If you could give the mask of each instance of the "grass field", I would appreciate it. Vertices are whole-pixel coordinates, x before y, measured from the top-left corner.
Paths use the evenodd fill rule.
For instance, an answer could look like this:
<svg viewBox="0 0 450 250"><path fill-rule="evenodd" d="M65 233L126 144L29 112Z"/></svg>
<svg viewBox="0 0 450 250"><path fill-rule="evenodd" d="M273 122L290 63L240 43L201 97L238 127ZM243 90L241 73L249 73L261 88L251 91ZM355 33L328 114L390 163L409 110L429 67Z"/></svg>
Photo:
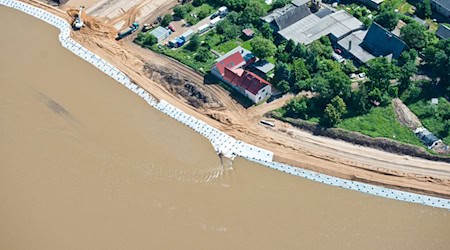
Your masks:
<svg viewBox="0 0 450 250"><path fill-rule="evenodd" d="M400 124L396 119L392 105L387 107L378 107L373 109L367 114L361 116L345 119L337 126L340 128L352 131L356 131L371 137L382 137L392 139L401 142L416 145L423 147L423 145L413 132L406 127Z"/></svg>

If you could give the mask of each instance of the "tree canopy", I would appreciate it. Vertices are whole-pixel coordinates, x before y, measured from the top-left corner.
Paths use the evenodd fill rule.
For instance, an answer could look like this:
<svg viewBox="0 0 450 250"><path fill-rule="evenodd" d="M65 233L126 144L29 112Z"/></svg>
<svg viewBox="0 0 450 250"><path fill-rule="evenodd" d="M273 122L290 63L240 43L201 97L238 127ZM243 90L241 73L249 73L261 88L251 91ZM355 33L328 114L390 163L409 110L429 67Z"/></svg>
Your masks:
<svg viewBox="0 0 450 250"><path fill-rule="evenodd" d="M268 57L274 56L276 51L276 47L271 40L261 37L255 37L251 42L252 50L253 54L257 57L261 59L270 58Z"/></svg>
<svg viewBox="0 0 450 250"><path fill-rule="evenodd" d="M399 16L394 10L390 9L383 11L374 19L374 21L390 31L394 29L396 26L399 20Z"/></svg>
<svg viewBox="0 0 450 250"><path fill-rule="evenodd" d="M413 22L406 25L402 28L401 28L400 32L402 40L411 48L419 49L420 50L426 46L427 45L427 41L425 33L426 31L425 27L421 24L417 22Z"/></svg>

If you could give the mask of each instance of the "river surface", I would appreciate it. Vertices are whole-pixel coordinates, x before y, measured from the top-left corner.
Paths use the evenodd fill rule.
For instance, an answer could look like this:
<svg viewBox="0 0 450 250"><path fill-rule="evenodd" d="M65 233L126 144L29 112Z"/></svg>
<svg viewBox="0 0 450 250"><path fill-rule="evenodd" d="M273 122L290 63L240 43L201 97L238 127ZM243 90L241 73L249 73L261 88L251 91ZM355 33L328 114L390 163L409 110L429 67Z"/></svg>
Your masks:
<svg viewBox="0 0 450 250"><path fill-rule="evenodd" d="M232 168L224 168L207 140L150 107L141 99L90 65L61 47L57 38L58 30L30 16L4 7L0 7L0 22L3 28L0 41L0 249L344 249L450 249L450 211L380 198L317 183L285 174L239 159L235 160Z"/></svg>

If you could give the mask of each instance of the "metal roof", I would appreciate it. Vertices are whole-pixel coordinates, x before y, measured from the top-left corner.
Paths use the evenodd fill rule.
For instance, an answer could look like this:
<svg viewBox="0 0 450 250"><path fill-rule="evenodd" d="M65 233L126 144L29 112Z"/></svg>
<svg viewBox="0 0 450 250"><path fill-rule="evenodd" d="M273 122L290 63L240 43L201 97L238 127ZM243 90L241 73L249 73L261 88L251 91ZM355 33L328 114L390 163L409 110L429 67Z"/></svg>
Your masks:
<svg viewBox="0 0 450 250"><path fill-rule="evenodd" d="M236 53L236 52L240 52L241 56L247 61L247 60L250 56L253 57L254 57L251 51L247 50L240 46L237 47L215 60L217 62L219 62L232 55Z"/></svg>
<svg viewBox="0 0 450 250"><path fill-rule="evenodd" d="M392 58L398 58L403 51L409 47L399 38L379 25L378 23L373 22L368 31L361 45L365 50L369 51L372 55L377 56L387 56L392 54Z"/></svg>
<svg viewBox="0 0 450 250"><path fill-rule="evenodd" d="M296 42L304 44L309 44L323 36L329 35L330 34L337 38L338 40L353 31L363 29L364 25L357 19L346 12L342 10L320 18L315 15L310 15L288 27L278 32L281 35L287 40L291 39Z"/></svg>
<svg viewBox="0 0 450 250"><path fill-rule="evenodd" d="M159 39L159 38L164 37L164 38L169 34L169 30L160 26L158 26L158 27L151 31L150 34L154 35L155 37Z"/></svg>
<svg viewBox="0 0 450 250"><path fill-rule="evenodd" d="M434 3L439 5L445 9L448 10L450 10L450 0L432 0L433 3L434 1Z"/></svg>
<svg viewBox="0 0 450 250"><path fill-rule="evenodd" d="M450 27L448 27L442 24L439 24L439 26L436 32L436 34L439 38L444 39L449 39L450 37Z"/></svg>
<svg viewBox="0 0 450 250"><path fill-rule="evenodd" d="M365 63L370 60L376 57L374 57L374 56L360 46L363 41L364 38L367 33L367 30L362 30L360 31L356 31L342 39L338 41L339 46L340 46L346 51L351 54L354 58L358 59L360 62Z"/></svg>
<svg viewBox="0 0 450 250"><path fill-rule="evenodd" d="M275 65L265 60L260 60L253 64L254 68L255 68L265 74L266 74L275 68Z"/></svg>

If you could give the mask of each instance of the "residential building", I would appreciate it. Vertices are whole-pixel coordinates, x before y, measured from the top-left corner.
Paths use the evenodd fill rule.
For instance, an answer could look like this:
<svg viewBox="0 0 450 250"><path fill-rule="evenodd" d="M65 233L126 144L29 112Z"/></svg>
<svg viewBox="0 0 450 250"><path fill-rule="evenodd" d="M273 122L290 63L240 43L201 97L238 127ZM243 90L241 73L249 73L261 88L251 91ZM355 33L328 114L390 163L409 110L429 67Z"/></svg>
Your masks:
<svg viewBox="0 0 450 250"><path fill-rule="evenodd" d="M373 23L368 30L362 30L354 32L340 40L337 43L347 57L351 57L360 63L364 63L376 57L386 57L388 60L397 59L404 50L408 49L408 46L398 37L385 29L378 24L374 22Z"/></svg>
<svg viewBox="0 0 450 250"><path fill-rule="evenodd" d="M158 42L159 43L166 39L170 35L170 31L164 27L158 26L158 27L151 31L150 30L150 34L151 34L157 38Z"/></svg>
<svg viewBox="0 0 450 250"><path fill-rule="evenodd" d="M431 0L431 5L433 10L439 13L448 19L450 19L450 0Z"/></svg>
<svg viewBox="0 0 450 250"><path fill-rule="evenodd" d="M246 50L241 47L238 47L218 59L214 67L212 68L211 73L248 98L254 103L258 103L271 95L272 89L271 84L256 74L245 69L245 67L255 62L256 58L252 55L250 51Z"/></svg>
<svg viewBox="0 0 450 250"><path fill-rule="evenodd" d="M436 32L436 36L437 36L442 39L449 39L450 37L450 27L447 26L442 24L439 24L439 26Z"/></svg>
<svg viewBox="0 0 450 250"><path fill-rule="evenodd" d="M284 29L311 14L311 12L306 4L306 3L310 1L303 1L299 0L280 8L275 10L266 16L261 19L270 24L275 31L279 31Z"/></svg>

